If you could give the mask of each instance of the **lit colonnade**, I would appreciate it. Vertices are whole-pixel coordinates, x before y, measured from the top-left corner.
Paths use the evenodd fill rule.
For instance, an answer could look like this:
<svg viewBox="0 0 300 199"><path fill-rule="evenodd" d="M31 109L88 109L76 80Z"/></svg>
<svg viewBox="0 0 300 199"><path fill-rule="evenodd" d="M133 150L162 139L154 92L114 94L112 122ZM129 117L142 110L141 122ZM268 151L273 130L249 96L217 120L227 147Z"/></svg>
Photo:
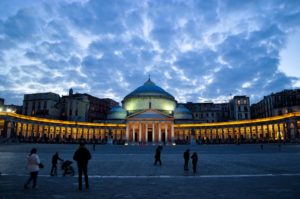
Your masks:
<svg viewBox="0 0 300 199"><path fill-rule="evenodd" d="M280 116L265 118L249 120L227 122L211 123L187 124L182 123L174 125L175 129L174 138L177 141L184 141L191 142L196 141L202 143L224 143L239 142L250 143L254 141L273 142L280 140L287 141L294 141L300 138L300 113L298 112L296 113L291 113Z"/></svg>
<svg viewBox="0 0 300 199"><path fill-rule="evenodd" d="M276 141L280 139L286 141L294 141L300 138L300 113L290 113L285 115L267 118L229 122L188 124L189 123L179 123L171 117L153 118L148 118L132 117L127 118L126 123L98 123L76 122L56 120L26 116L13 113L0 112L0 122L1 138L15 138L24 139L28 141L76 141L84 139L88 141L96 140L100 142L104 140L122 140L131 143L159 143L163 142L170 143L183 140L191 143L194 141L208 143L226 143L234 141L246 142L250 142L254 140L267 141Z"/></svg>
<svg viewBox="0 0 300 199"><path fill-rule="evenodd" d="M0 120L1 138L16 138L27 141L40 142L49 142L54 141L58 142L67 141L77 141L83 139L87 141L95 141L99 142L117 140L125 140L125 124L99 123L78 122L57 120L33 117L16 114L14 113L0 112Z"/></svg>

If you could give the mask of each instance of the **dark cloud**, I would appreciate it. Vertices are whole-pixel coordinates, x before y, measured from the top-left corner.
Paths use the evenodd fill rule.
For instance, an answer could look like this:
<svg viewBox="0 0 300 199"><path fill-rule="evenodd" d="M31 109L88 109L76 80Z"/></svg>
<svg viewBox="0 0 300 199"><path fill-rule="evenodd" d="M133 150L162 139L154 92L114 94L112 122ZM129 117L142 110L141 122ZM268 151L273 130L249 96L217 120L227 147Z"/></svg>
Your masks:
<svg viewBox="0 0 300 199"><path fill-rule="evenodd" d="M215 0L209 1L162 1L158 0L152 1L103 1L91 0L84 3L68 1L38 2L26 1L15 6L7 5L8 10L0 14L0 63L4 70L0 77L1 93L9 101L20 104L24 93L42 90L46 87L62 93L67 91L71 85L78 92L87 92L102 97L106 95L115 96L120 99L145 82L150 74L153 81L181 100L192 101L196 102L200 99L215 99L233 94L253 95L256 100L264 95L286 88L291 88L298 77L290 77L279 71L280 59L280 52L285 48L289 34L299 29L300 19L300 3L296 1L219 1Z"/></svg>

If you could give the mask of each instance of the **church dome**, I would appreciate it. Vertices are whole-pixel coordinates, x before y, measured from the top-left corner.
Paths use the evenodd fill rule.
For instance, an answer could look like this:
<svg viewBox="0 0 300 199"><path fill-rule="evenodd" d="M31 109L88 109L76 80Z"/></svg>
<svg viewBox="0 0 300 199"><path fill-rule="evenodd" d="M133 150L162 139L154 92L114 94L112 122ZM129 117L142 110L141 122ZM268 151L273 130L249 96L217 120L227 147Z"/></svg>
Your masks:
<svg viewBox="0 0 300 199"><path fill-rule="evenodd" d="M174 111L174 118L177 119L193 119L191 111L186 108L185 106L181 104L182 105L178 105L176 109Z"/></svg>
<svg viewBox="0 0 300 199"><path fill-rule="evenodd" d="M107 117L107 119L125 119L127 115L126 109L125 111L122 107L118 106L114 106L110 111Z"/></svg>
<svg viewBox="0 0 300 199"><path fill-rule="evenodd" d="M160 110L165 111L171 114L174 110L176 106L176 101L174 97L163 89L155 84L156 83L152 82L150 78L143 84L143 85L137 88L132 92L127 95L122 102L123 104L123 108L130 113L143 110L152 109Z"/></svg>
<svg viewBox="0 0 300 199"><path fill-rule="evenodd" d="M151 81L150 77L143 85L137 88L132 92L125 97L124 100L128 98L134 97L145 96L156 96L173 100L175 100L173 96Z"/></svg>

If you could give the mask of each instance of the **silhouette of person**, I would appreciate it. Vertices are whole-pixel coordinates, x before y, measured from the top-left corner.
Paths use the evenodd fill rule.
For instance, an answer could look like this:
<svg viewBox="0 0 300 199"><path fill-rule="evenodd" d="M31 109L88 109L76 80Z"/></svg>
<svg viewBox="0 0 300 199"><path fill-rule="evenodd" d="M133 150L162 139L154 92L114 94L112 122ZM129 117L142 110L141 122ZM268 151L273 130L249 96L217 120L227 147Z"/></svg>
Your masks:
<svg viewBox="0 0 300 199"><path fill-rule="evenodd" d="M191 157L193 166L193 173L196 173L197 171L197 167L198 157L196 152L195 151Z"/></svg>
<svg viewBox="0 0 300 199"><path fill-rule="evenodd" d="M162 165L161 158L161 156L162 146L158 146L156 149L155 156L154 155L155 159L154 165L156 165L159 161L159 165Z"/></svg>
<svg viewBox="0 0 300 199"><path fill-rule="evenodd" d="M82 190L82 174L84 174L86 190L90 189L89 188L88 175L88 162L91 158L91 156L90 151L86 148L84 142L80 143L80 147L78 148L74 154L73 159L77 162L78 170L78 174L79 190Z"/></svg>
<svg viewBox="0 0 300 199"><path fill-rule="evenodd" d="M38 175L40 161L39 157L37 153L37 149L36 148L32 148L30 153L27 157L27 169L30 174L30 176L29 178L24 185L24 188L27 189L28 189L28 185L29 185L31 181L33 181L32 188L36 188L37 177Z"/></svg>
<svg viewBox="0 0 300 199"><path fill-rule="evenodd" d="M62 161L64 160L60 158L58 152L56 152L52 157L52 164L51 171L50 175L53 176L55 175L56 177L57 173L57 164L58 160Z"/></svg>
<svg viewBox="0 0 300 199"><path fill-rule="evenodd" d="M184 170L187 171L190 169L188 167L190 155L189 150L188 148L184 153L183 155L184 157Z"/></svg>

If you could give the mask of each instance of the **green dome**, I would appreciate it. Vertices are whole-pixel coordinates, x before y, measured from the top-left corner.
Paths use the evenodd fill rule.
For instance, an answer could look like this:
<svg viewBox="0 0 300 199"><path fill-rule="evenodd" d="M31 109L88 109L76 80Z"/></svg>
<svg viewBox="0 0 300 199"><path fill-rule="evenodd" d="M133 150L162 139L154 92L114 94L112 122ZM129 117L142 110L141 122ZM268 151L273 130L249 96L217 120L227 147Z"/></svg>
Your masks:
<svg viewBox="0 0 300 199"><path fill-rule="evenodd" d="M144 110L153 109L158 110L165 111L169 114L173 113L174 110L176 106L176 101L174 97L163 89L152 82L150 78L143 84L143 85L137 88L132 92L127 95L122 101L123 107L129 114Z"/></svg>
<svg viewBox="0 0 300 199"><path fill-rule="evenodd" d="M174 111L174 118L177 119L193 119L191 111L187 109L184 105L180 104L181 105L178 105L176 109Z"/></svg>
<svg viewBox="0 0 300 199"><path fill-rule="evenodd" d="M173 96L151 81L150 77L144 84L136 89L125 97L124 100L125 100L128 98L136 97L141 96L155 96L170 99L175 100L175 98Z"/></svg>
<svg viewBox="0 0 300 199"><path fill-rule="evenodd" d="M122 107L118 106L116 106L112 108L109 113L107 117L107 119L125 119L127 115L126 109L125 111Z"/></svg>

